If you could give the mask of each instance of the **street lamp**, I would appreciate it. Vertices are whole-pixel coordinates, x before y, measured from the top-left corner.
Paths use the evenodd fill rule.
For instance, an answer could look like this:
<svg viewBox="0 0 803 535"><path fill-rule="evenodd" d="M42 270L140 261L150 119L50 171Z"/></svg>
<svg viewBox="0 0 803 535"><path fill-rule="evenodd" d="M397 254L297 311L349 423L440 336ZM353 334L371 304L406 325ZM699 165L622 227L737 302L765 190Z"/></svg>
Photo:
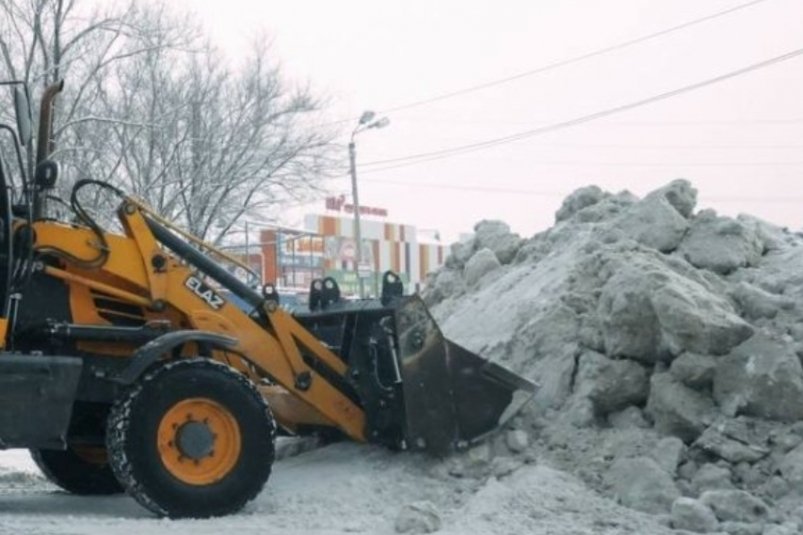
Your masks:
<svg viewBox="0 0 803 535"><path fill-rule="evenodd" d="M356 158L355 137L359 133L372 128L382 128L388 126L390 121L386 116L375 120L375 112L371 111L365 111L361 116L356 127L352 132L349 147L350 170L352 185L352 192L354 212L354 234L356 243L355 260L355 272L357 276L359 287L359 296L361 299L365 297L364 288L364 283L359 271L362 260L362 244L360 218L360 209L358 193L356 170Z"/></svg>

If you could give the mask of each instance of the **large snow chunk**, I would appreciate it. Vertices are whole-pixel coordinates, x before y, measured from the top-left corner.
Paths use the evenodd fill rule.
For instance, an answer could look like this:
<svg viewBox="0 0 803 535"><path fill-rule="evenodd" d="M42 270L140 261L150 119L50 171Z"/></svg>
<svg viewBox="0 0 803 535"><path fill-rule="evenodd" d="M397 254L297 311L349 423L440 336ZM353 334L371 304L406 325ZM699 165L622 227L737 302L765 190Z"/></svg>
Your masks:
<svg viewBox="0 0 803 535"><path fill-rule="evenodd" d="M625 356L653 363L666 355L676 355L684 351L717 355L726 353L752 334L752 327L736 315L728 301L718 295L701 279L697 280L679 274L663 260L644 253L635 253L616 262L615 273L605 284L600 295L598 313L602 319L603 335L607 354Z"/></svg>
<svg viewBox="0 0 803 535"><path fill-rule="evenodd" d="M672 361L670 371L674 377L687 386L696 389L703 389L710 388L712 384L717 364L716 357L689 352L685 352Z"/></svg>
<svg viewBox="0 0 803 535"><path fill-rule="evenodd" d="M489 249L494 253L501 264L507 264L512 262L521 246L523 241L517 234L511 233L510 228L507 224L501 221L493 220L484 220L474 226L475 235L474 238L477 250L485 248Z"/></svg>
<svg viewBox="0 0 803 535"><path fill-rule="evenodd" d="M713 419L716 411L713 401L705 395L689 388L678 382L669 372L653 373L651 380L651 387L646 409L647 413L654 420L656 429L663 433L676 436L688 443L697 438L710 423Z"/></svg>
<svg viewBox="0 0 803 535"><path fill-rule="evenodd" d="M561 406L571 393L576 367L576 359L579 349L573 341L577 337L578 323L576 314L567 306L556 306L540 313L519 329L516 339L512 345L514 359L522 364L527 377L532 377L540 386L534 398L536 404L543 408L555 408Z"/></svg>
<svg viewBox="0 0 803 535"><path fill-rule="evenodd" d="M649 382L646 370L636 362L624 359L620 360L613 360L593 351L589 351L580 356L575 383L575 392L581 396L587 397L593 404L596 413L601 416L620 410L632 404L641 404L646 400L649 387Z"/></svg>
<svg viewBox="0 0 803 535"><path fill-rule="evenodd" d="M711 490L703 493L700 497L700 501L711 508L719 520L724 521L747 522L758 522L767 520L769 509L766 503L746 491L738 490Z"/></svg>
<svg viewBox="0 0 803 535"><path fill-rule="evenodd" d="M652 450L650 455L659 465L663 469L669 474L674 476L686 450L685 444L677 437L670 436L663 438L657 442Z"/></svg>
<svg viewBox="0 0 803 535"><path fill-rule="evenodd" d="M743 317L750 319L773 318L782 310L789 310L793 308L795 304L793 300L786 297L773 294L765 291L760 288L746 282L742 281L731 291L731 295L738 304Z"/></svg>
<svg viewBox="0 0 803 535"><path fill-rule="evenodd" d="M767 447L767 437L770 433L770 429L765 422L745 417L732 418L722 418L706 429L694 444L695 448L727 461L735 465L742 462L753 463L767 456L771 452Z"/></svg>
<svg viewBox="0 0 803 535"><path fill-rule="evenodd" d="M474 285L486 274L499 268L501 265L495 254L489 248L484 248L475 253L466 264L464 271L464 277L468 285Z"/></svg>
<svg viewBox="0 0 803 535"><path fill-rule="evenodd" d="M403 506L394 522L394 526L397 533L426 534L435 532L439 530L441 526L441 519L435 506L431 502L424 501L420 502L416 502Z"/></svg>
<svg viewBox="0 0 803 535"><path fill-rule="evenodd" d="M714 396L725 414L732 415L741 414L791 422L803 419L803 369L792 345L769 337L760 332L735 349L728 355L720 359L714 377Z"/></svg>
<svg viewBox="0 0 803 535"><path fill-rule="evenodd" d="M628 192L624 191L616 194L607 196L599 202L583 209L573 216L572 220L579 223L594 223L612 220L632 205L638 202L638 198ZM617 232L623 235L621 231L617 229Z"/></svg>
<svg viewBox="0 0 803 535"><path fill-rule="evenodd" d="M700 285L687 279L674 275L652 295L652 303L666 342L670 352L675 353L684 350L705 354L718 355L724 354L750 336L753 331L752 327L736 315L727 301L705 289Z"/></svg>
<svg viewBox="0 0 803 535"><path fill-rule="evenodd" d="M507 432L505 439L506 444L509 450L514 453L520 453L526 450L529 445L529 436L527 432L522 429L514 429Z"/></svg>
<svg viewBox="0 0 803 535"><path fill-rule="evenodd" d="M447 298L451 297L455 297L465 291L466 285L461 272L453 269L444 268L428 276L427 285L422 293L422 297L427 305L431 306L442 301Z"/></svg>
<svg viewBox="0 0 803 535"><path fill-rule="evenodd" d="M781 460L778 467L781 474L784 478L798 494L803 494L803 443L786 454Z"/></svg>
<svg viewBox="0 0 803 535"><path fill-rule="evenodd" d="M713 463L707 463L702 465L692 478L691 483L693 488L701 493L708 490L725 489L733 489L732 476L730 469Z"/></svg>
<svg viewBox="0 0 803 535"><path fill-rule="evenodd" d="M663 252L671 252L677 248L689 228L689 223L687 219L691 213L696 202L696 192L687 181L675 181L669 185L651 193L643 200L630 207L616 220L616 224L626 235L647 246Z"/></svg>
<svg viewBox="0 0 803 535"><path fill-rule="evenodd" d="M672 505L671 511L672 519L672 527L679 530L684 530L699 533L707 533L715 531L718 526L718 521L714 513L708 506L697 500L685 497L679 497Z"/></svg>
<svg viewBox="0 0 803 535"><path fill-rule="evenodd" d="M565 198L560 208L557 212L555 217L557 222L563 221L570 218L576 213L585 208L595 204L602 200L606 195L598 186L594 185L578 189Z"/></svg>
<svg viewBox="0 0 803 535"><path fill-rule="evenodd" d="M450 252L445 261L446 268L453 269L462 269L474 253L476 251L475 246L476 242L473 236L469 239L462 241L453 243L450 247Z"/></svg>
<svg viewBox="0 0 803 535"><path fill-rule="evenodd" d="M668 513L674 501L680 497L680 493L669 474L665 471L652 459L645 457L625 458L616 460L606 475L606 481L622 504L635 509L650 513Z"/></svg>
<svg viewBox="0 0 803 535"><path fill-rule="evenodd" d="M682 179L676 179L667 185L650 193L645 199L660 198L665 200L681 215L685 218L690 218L696 205L697 199L697 191L688 180Z"/></svg>
<svg viewBox="0 0 803 535"><path fill-rule="evenodd" d="M764 246L753 225L729 218L719 217L712 210L706 210L699 213L693 222L686 237L681 243L678 250L690 263L697 267L711 270L721 274L727 274L741 267L752 266L756 264L761 256Z"/></svg>
<svg viewBox="0 0 803 535"><path fill-rule="evenodd" d="M660 339L660 330L651 300L651 284L649 279L641 270L625 268L608 280L602 290L599 301L598 314L602 319L602 331L606 353L610 355L625 356L649 362L657 360L657 351Z"/></svg>
<svg viewBox="0 0 803 535"><path fill-rule="evenodd" d="M670 252L677 248L689 226L688 221L684 218L666 201L659 198L643 201L629 208L621 217L618 224L625 234L642 244L663 252Z"/></svg>

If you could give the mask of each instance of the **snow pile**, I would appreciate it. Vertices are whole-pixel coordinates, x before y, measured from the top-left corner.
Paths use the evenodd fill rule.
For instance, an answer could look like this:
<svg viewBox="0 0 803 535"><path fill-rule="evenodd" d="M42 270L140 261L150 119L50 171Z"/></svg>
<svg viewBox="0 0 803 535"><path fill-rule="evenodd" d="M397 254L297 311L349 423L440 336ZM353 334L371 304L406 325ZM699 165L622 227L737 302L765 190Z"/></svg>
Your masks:
<svg viewBox="0 0 803 535"><path fill-rule="evenodd" d="M421 454L392 452L378 447L345 442L283 458L276 463L266 489L239 514L220 518L171 520L158 519L125 495L93 497L71 495L60 491L35 474L37 470L24 450L0 452L0 470L27 474L31 481L26 487L8 486L0 480L0 534L70 535L120 535L138 533L160 535L217 535L222 533L306 535L424 533L498 535L516 533L539 535L651 534L668 535L672 532L650 515L625 508L593 493L578 478L546 466L519 462L486 478L457 478L444 470L449 464Z"/></svg>
<svg viewBox="0 0 803 535"><path fill-rule="evenodd" d="M628 193L608 194L596 187L580 189L564 201L552 229L524 240L500 222L481 221L472 240L454 246L444 268L433 276L425 296L446 335L477 353L495 359L542 384L533 403L490 440L444 460L352 443L340 443L317 449L308 441L283 439L268 486L240 515L208 520L160 521L124 495L87 498L62 493L42 478L21 451L0 453L0 533L151 533L160 534L265 533L266 526L282 533L332 533L623 534L668 534L674 532L791 535L803 529L803 238L750 217L726 218L706 210L695 212L696 192L686 181L676 181L640 199Z"/></svg>
<svg viewBox="0 0 803 535"><path fill-rule="evenodd" d="M533 405L490 445L486 466L476 462L476 451L452 461L455 473L473 476L495 468L501 458L544 457L632 508L666 517L676 527L698 532L759 533L792 533L803 527L803 267L803 237L747 216L725 218L708 209L695 212L696 192L687 181L678 180L640 199L628 193L609 194L594 186L578 190L564 201L552 228L525 241L501 222L482 221L469 241L454 245L444 268L431 276L425 298L446 335L469 349L504 364L541 384Z"/></svg>

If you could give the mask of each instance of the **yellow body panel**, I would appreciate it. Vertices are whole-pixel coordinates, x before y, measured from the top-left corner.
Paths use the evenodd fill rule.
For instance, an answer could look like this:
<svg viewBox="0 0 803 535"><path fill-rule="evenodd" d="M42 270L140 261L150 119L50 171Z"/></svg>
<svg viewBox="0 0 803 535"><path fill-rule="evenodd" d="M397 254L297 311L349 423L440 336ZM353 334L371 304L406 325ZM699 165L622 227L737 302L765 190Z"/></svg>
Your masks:
<svg viewBox="0 0 803 535"><path fill-rule="evenodd" d="M268 402L273 411L278 423L284 427L294 430L300 425L321 426L335 426L335 423L325 418L311 406L292 394L283 387L275 385L267 385L258 387L263 396Z"/></svg>
<svg viewBox="0 0 803 535"><path fill-rule="evenodd" d="M321 423L334 424L355 440L364 440L365 415L362 409L306 364L302 357L302 350L312 355L341 377L347 372L345 363L321 343L289 314L278 308L266 311L269 326L262 326L232 303L227 302L218 310L214 310L185 284L194 271L156 242L145 221L141 205L127 201L119 212L125 235L107 234L108 254L105 262L97 268L86 268L67 264L60 267L46 266L45 273L65 281L70 287L70 307L74 319L81 324L109 324L100 316L93 300L93 292L103 294L107 298L139 307L147 320L166 322L171 330L192 328L234 337L239 343L230 351L214 351L214 357L248 373L257 384L268 378L281 386L300 402L277 402L272 408L278 420L291 426L295 423ZM51 221L36 221L36 249L59 249L83 260L98 257L98 241L90 230ZM86 349L94 348L107 355L127 355L135 348L89 343ZM296 388L298 374L308 374L312 379L307 389ZM167 262L153 262L154 255L161 255Z"/></svg>
<svg viewBox="0 0 803 535"><path fill-rule="evenodd" d="M8 331L8 318L0 318L0 349L5 349L5 344L6 338Z"/></svg>

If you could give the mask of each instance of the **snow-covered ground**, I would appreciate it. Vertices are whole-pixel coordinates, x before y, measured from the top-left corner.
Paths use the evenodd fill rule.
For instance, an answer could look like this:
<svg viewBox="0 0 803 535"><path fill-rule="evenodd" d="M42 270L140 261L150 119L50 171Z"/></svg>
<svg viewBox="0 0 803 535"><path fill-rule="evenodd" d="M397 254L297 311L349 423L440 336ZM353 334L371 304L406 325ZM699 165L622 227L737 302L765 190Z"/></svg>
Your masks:
<svg viewBox="0 0 803 535"><path fill-rule="evenodd" d="M610 194L592 186L573 193L558 212L554 228L523 240L501 222L481 222L473 238L453 248L444 268L433 277L424 296L445 334L470 350L508 366L541 385L533 401L485 443L443 461L347 442L310 450L303 440L281 440L281 457L264 492L240 514L221 519L172 521L156 518L124 496L97 498L69 496L42 479L24 452L0 452L0 533L113 535L123 533L217 534L222 532L299 534L431 532L458 534L669 534L668 524L699 532L774 535L800 534L803 524L803 365L803 236L748 217L724 218L707 209L695 212L696 192L688 182L679 179L639 200L628 193Z"/></svg>
<svg viewBox="0 0 803 535"><path fill-rule="evenodd" d="M572 476L536 463L522 466L506 477L479 480L448 476L448 464L414 454L397 454L374 447L342 442L278 461L265 491L240 514L218 519L173 521L154 517L126 496L90 498L70 495L59 490L41 477L25 450L0 451L0 534L59 535L97 534L110 535L136 533L182 535L274 533L290 534L395 533L394 522L403 506L414 502L429 501L443 523L439 533L470 534L575 534L662 533L670 532L658 524L655 518L623 508L589 490Z"/></svg>

